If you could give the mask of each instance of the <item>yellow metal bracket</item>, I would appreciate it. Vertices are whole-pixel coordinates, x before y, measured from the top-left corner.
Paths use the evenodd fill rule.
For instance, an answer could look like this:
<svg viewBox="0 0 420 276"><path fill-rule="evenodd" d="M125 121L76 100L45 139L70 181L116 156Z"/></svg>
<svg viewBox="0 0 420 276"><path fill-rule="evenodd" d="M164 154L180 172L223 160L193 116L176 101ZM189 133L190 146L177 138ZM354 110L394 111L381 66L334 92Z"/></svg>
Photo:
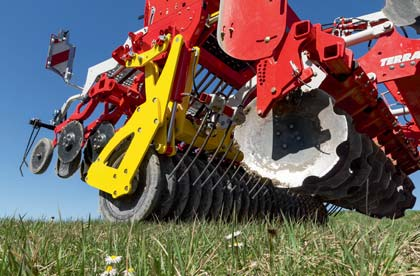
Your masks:
<svg viewBox="0 0 420 276"><path fill-rule="evenodd" d="M140 54L134 53L131 59L127 60L125 66L127 68L135 68L142 67L151 62L158 56L162 53L166 51L170 43L171 38L171 34L167 34L164 39L162 44L156 44L149 50Z"/></svg>
<svg viewBox="0 0 420 276"><path fill-rule="evenodd" d="M180 54L184 45L184 41L182 35L178 35L173 38L167 60L161 72L158 67L149 57L155 57L164 52L168 48L169 40L165 42L162 46L156 46L147 52L138 55L149 59L146 64L143 59L142 65L133 62L140 59L138 57L132 61L130 66L134 67L145 66L145 81L146 101L138 107L126 124L115 134L102 151L97 159L90 167L85 181L90 185L110 194L115 198L132 192L132 181L158 130L164 123L166 119L165 115L175 79L179 61ZM131 136L131 141L126 151L118 168L109 167L108 161L114 152L116 148L126 141Z"/></svg>

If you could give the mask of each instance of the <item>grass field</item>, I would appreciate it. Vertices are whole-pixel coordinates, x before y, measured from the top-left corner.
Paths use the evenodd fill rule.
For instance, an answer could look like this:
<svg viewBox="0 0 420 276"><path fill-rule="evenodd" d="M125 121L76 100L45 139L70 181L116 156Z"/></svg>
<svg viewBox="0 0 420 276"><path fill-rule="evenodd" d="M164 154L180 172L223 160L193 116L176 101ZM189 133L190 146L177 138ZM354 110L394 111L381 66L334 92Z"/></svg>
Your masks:
<svg viewBox="0 0 420 276"><path fill-rule="evenodd" d="M113 266L121 276L126 268L132 268L135 272L131 275L393 275L420 275L420 212L409 212L405 218L398 220L377 220L350 212L343 212L331 218L327 225L319 226L309 223L269 222L229 223L210 223L194 222L190 224L160 223L111 224L100 221L32 221L7 218L0 220L0 275L99 275L106 270L105 258L109 255L123 256L121 262ZM235 232L237 236L231 239L225 237Z"/></svg>

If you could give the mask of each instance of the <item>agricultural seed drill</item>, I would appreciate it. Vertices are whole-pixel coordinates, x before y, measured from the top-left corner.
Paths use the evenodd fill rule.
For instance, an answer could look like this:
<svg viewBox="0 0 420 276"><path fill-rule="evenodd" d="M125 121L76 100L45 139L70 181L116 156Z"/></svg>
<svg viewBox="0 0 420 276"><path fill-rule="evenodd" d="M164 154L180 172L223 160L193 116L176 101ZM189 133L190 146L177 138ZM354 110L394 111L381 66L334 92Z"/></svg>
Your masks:
<svg viewBox="0 0 420 276"><path fill-rule="evenodd" d="M419 31L420 0L388 0L383 11L353 18L338 18L329 26L314 24L297 16L285 0L254 1L246 0L207 1L203 0L146 0L143 29L129 33L127 41L112 53L112 58L90 68L82 92L68 99L49 125L36 119L31 121L35 131L43 127L54 130L54 140L43 138L34 147L29 163L30 170L36 174L44 173L51 161L54 148L57 154L56 174L66 179L80 169L82 180L99 190L100 208L104 217L112 221L140 220L152 217L182 219L241 219L286 214L299 218L325 219L327 215L324 202L350 209L375 217L399 218L415 204L414 183L406 176L420 169L418 146L420 139L420 101L416 91L420 85L420 41L408 38L406 28L411 27ZM67 31L51 37L47 67L60 75L70 84L74 46L70 44ZM375 41L363 57L356 59L349 46ZM77 105L72 115L67 112L74 101Z"/></svg>

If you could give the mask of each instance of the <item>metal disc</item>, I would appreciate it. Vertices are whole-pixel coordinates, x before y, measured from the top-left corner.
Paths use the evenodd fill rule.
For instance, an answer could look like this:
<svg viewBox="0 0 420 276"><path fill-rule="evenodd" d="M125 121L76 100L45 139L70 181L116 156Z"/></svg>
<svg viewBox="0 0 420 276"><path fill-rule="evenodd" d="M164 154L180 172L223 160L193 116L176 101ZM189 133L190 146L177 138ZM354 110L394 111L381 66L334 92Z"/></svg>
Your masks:
<svg viewBox="0 0 420 276"><path fill-rule="evenodd" d="M419 32L419 23L418 19L420 16L420 2L416 0L386 0L386 5L382 11L388 19L398 26L411 26Z"/></svg>
<svg viewBox="0 0 420 276"><path fill-rule="evenodd" d="M368 156L373 152L372 145L369 138L365 135L361 135L362 140L362 149L361 156L351 162L350 168L351 175L342 183L338 189L332 190L334 189L323 191L322 196L327 195L331 199L338 200L345 205L346 208L355 208L352 203L356 201L365 196L366 189L363 185L366 181L371 171L371 167L367 161ZM338 204L341 206L343 204ZM328 187L325 187L326 190Z"/></svg>
<svg viewBox="0 0 420 276"><path fill-rule="evenodd" d="M58 138L57 147L58 157L62 163L69 163L75 159L81 150L84 137L84 133L83 126L80 122L76 121L72 121L65 126L59 134Z"/></svg>
<svg viewBox="0 0 420 276"><path fill-rule="evenodd" d="M360 134L357 133L352 126L349 126L349 140L339 145L337 149L337 153L341 157L335 168L322 178L315 177L313 176L306 178L303 184L303 190L320 196L325 200L333 200L337 198L336 193L342 194L343 193L347 193L347 186L342 185L352 174L351 166L352 162L361 156L362 148L362 143Z"/></svg>
<svg viewBox="0 0 420 276"><path fill-rule="evenodd" d="M114 135L115 132L114 127L111 123L107 122L102 122L94 132L89 138L89 142L91 143L92 147L93 160L97 160L96 159L101 151Z"/></svg>
<svg viewBox="0 0 420 276"><path fill-rule="evenodd" d="M337 114L334 110L334 103L328 94L318 89L303 95L298 103L284 100L275 104L271 112L264 118L259 117L256 112L256 101L251 102L246 108L247 116L246 122L235 130L235 138L244 154L244 162L251 171L255 171L263 177L275 180L275 186L293 188L300 187L305 179L311 176L321 178L333 170L340 160L337 150L338 146L349 139L348 121L345 115Z"/></svg>
<svg viewBox="0 0 420 276"><path fill-rule="evenodd" d="M65 179L71 177L79 168L79 167L81 160L81 153L79 150L79 152L75 158L71 161L66 163L62 162L59 158L57 159L56 168L56 173L60 178L64 178Z"/></svg>
<svg viewBox="0 0 420 276"><path fill-rule="evenodd" d="M37 143L33 150L30 158L29 167L31 172L35 174L41 174L45 172L49 165L52 159L53 152L53 148L52 141L46 138L41 138Z"/></svg>

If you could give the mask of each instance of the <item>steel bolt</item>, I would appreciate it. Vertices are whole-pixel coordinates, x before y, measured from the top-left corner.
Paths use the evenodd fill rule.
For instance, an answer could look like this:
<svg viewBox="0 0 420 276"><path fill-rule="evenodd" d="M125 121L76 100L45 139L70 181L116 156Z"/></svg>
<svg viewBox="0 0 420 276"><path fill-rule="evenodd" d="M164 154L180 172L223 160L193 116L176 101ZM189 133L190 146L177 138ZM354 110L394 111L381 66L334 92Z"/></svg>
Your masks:
<svg viewBox="0 0 420 276"><path fill-rule="evenodd" d="M276 133L277 136L280 136L281 134L280 130L279 132L278 130Z"/></svg>
<svg viewBox="0 0 420 276"><path fill-rule="evenodd" d="M412 61L411 60L410 65L415 66L416 64L416 62L414 61Z"/></svg>
<svg viewBox="0 0 420 276"><path fill-rule="evenodd" d="M292 125L291 123L289 126L290 129L293 129L294 127L293 123Z"/></svg>
<svg viewBox="0 0 420 276"><path fill-rule="evenodd" d="M266 37L265 37L264 41L265 43L269 43L271 40L272 39L268 36Z"/></svg>
<svg viewBox="0 0 420 276"><path fill-rule="evenodd" d="M272 87L271 89L271 93L274 94L277 92L277 91L276 87Z"/></svg>
<svg viewBox="0 0 420 276"><path fill-rule="evenodd" d="M283 149L287 149L287 144L283 144L282 147Z"/></svg>
<svg viewBox="0 0 420 276"><path fill-rule="evenodd" d="M405 66L404 62L403 64L402 62L400 65L400 68L404 68Z"/></svg>
<svg viewBox="0 0 420 276"><path fill-rule="evenodd" d="M296 139L297 141L301 141L302 137L301 139L301 136L297 136Z"/></svg>
<svg viewBox="0 0 420 276"><path fill-rule="evenodd" d="M394 70L395 68L392 64L389 68L390 70Z"/></svg>
<svg viewBox="0 0 420 276"><path fill-rule="evenodd" d="M390 29L392 26L391 22L387 22L383 24L385 25L383 26L385 30Z"/></svg>

